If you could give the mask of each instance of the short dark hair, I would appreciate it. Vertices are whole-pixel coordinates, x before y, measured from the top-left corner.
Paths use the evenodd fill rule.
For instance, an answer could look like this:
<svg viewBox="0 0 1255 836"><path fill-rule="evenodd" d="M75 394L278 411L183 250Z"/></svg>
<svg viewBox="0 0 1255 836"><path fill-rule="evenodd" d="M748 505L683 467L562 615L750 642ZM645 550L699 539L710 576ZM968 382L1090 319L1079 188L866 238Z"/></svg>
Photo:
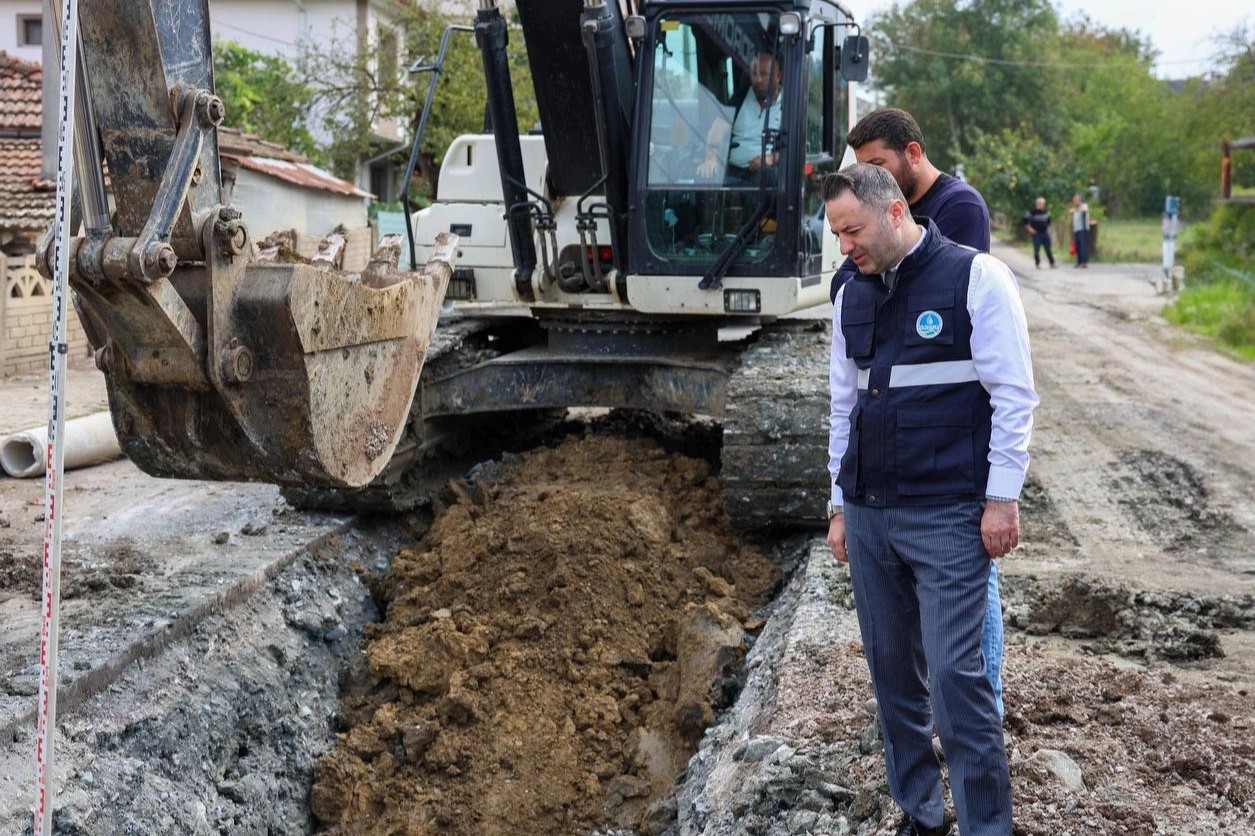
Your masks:
<svg viewBox="0 0 1255 836"><path fill-rule="evenodd" d="M873 141L880 140L891 150L904 152L910 142L918 143L922 151L925 147L924 138L917 121L906 111L896 108L884 108L873 111L861 119L847 134L846 141L850 147L857 149Z"/></svg>
<svg viewBox="0 0 1255 836"><path fill-rule="evenodd" d="M822 184L822 198L825 203L840 197L843 193L850 192L863 204L878 211L886 210L896 199L906 204L906 199L892 174L882 167L870 164L854 164L825 177Z"/></svg>

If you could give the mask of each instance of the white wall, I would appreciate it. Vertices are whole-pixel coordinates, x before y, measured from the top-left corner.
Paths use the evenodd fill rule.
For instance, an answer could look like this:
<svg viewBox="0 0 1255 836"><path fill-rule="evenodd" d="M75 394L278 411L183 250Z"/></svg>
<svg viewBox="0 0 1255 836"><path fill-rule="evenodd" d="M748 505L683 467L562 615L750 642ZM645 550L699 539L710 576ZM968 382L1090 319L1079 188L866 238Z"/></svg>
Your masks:
<svg viewBox="0 0 1255 836"><path fill-rule="evenodd" d="M258 172L240 168L231 198L231 204L242 212L244 221L253 239L258 241L276 231L291 229L317 236L325 235L341 223L350 230L367 227L366 198L338 195L324 191L304 189Z"/></svg>
<svg viewBox="0 0 1255 836"><path fill-rule="evenodd" d="M42 63L43 59L41 46L18 48L17 43L18 34L17 21L19 15L42 15L42 0L0 0L0 49L22 59ZM50 28L45 31L45 36L51 36Z"/></svg>
<svg viewBox="0 0 1255 836"><path fill-rule="evenodd" d="M242 3L231 0L217 0L211 4L211 30L215 38L231 40L253 50L294 60L298 57L300 45L304 40L314 44L330 42L331 23L336 20L341 37L351 38L356 25L356 4L351 0L304 0L298 3L293 0L248 0Z"/></svg>
<svg viewBox="0 0 1255 836"><path fill-rule="evenodd" d="M211 30L215 39L231 40L249 49L266 54L279 55L293 62L298 58L304 44L314 48L351 50L356 42L358 7L356 0L214 0L211 4ZM382 0L372 0L366 6L366 23L373 43L380 20L390 20L387 3ZM375 127L383 137L393 139L400 139L396 123L390 120ZM316 123L310 127L317 140L327 143L331 138L318 130ZM313 123L320 121L315 113Z"/></svg>

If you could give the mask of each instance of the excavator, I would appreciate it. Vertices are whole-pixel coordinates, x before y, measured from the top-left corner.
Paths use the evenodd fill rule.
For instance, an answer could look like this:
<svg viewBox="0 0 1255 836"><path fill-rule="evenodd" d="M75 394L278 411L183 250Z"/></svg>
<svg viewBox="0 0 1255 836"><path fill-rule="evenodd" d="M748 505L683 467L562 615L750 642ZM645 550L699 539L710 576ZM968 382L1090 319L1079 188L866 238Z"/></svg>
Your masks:
<svg viewBox="0 0 1255 836"><path fill-rule="evenodd" d="M580 406L708 416L723 422L721 464L730 518L744 527L823 521L827 493L827 338L823 319L791 316L827 302L825 278L838 266L838 246L824 224L819 184L841 161L849 83L867 77L867 43L848 12L831 0L517 0L513 25L493 0L479 0L473 31L483 58L488 131L457 137L444 156L435 202L409 217L406 246L384 245L361 275L344 274L324 264L270 264L250 258L254 233L224 198L215 137L225 109L214 94L207 3L81 1L80 107L75 148L84 234L73 241L69 270L77 308L106 379L115 428L127 456L156 477L276 482L294 505L375 511L414 508L472 447L479 454L542 417ZM541 125L520 130L506 50L510 35L523 33ZM107 165L113 212L100 172Z"/></svg>

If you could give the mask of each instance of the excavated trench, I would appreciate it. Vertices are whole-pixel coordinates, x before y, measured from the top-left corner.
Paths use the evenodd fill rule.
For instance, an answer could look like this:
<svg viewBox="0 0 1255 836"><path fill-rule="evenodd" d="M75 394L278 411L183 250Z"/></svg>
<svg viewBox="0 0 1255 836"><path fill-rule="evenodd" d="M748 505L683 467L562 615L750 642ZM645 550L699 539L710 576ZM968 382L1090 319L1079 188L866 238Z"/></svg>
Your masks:
<svg viewBox="0 0 1255 836"><path fill-rule="evenodd" d="M63 719L66 773L54 823L57 834L472 834L476 835L886 833L893 820L876 727L863 706L869 693L846 576L812 534L756 541L730 527L721 510L716 428L618 416L565 428L536 449L483 466L452 486L432 519L370 520L307 551L242 604L207 618L187 638L141 664ZM1009 631L1007 723L1021 834L1054 833L1061 816L1077 818L1077 833L1154 832L1153 822L1192 822L1196 828L1158 832L1218 832L1255 814L1255 735L1249 723L1249 692L1188 687L1174 678L1075 656L1113 654L1136 662L1195 663L1217 658L1225 635L1255 630L1255 605L1248 599L1157 594L1071 578L1008 577L1003 586ZM1044 489L1033 482L1025 499L1026 532L1048 542L1075 542ZM1083 798L1036 752L1068 751L1091 782L1113 785L1099 800ZM1042 651L1046 639L1071 645L1070 657Z"/></svg>

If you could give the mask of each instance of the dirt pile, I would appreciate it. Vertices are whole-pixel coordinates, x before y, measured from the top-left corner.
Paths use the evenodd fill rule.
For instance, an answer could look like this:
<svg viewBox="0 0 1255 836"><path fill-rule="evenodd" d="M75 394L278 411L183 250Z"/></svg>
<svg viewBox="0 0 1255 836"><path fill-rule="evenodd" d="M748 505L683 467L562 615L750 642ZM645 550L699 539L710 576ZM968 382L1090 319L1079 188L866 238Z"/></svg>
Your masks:
<svg viewBox="0 0 1255 836"><path fill-rule="evenodd" d="M496 478L482 479L438 519L422 543L397 557L382 593L387 615L368 642L369 680L344 706L341 749L321 761L311 796L314 816L336 833L477 834L572 833L619 827L656 832L674 819L673 786L717 710L735 698L742 659L762 622L751 614L780 584L780 571L759 553L737 544L721 517L718 483L705 461L667 454L651 440L587 438L523 455Z"/></svg>
<svg viewBox="0 0 1255 836"><path fill-rule="evenodd" d="M1030 576L1010 577L1002 586L1007 625L1035 636L1059 635L1079 642L1086 653L1112 653L1129 659L1192 662L1225 656L1222 640L1223 631L1255 629L1255 597L1249 594L1216 596L1147 590L1085 578L1041 579Z"/></svg>

